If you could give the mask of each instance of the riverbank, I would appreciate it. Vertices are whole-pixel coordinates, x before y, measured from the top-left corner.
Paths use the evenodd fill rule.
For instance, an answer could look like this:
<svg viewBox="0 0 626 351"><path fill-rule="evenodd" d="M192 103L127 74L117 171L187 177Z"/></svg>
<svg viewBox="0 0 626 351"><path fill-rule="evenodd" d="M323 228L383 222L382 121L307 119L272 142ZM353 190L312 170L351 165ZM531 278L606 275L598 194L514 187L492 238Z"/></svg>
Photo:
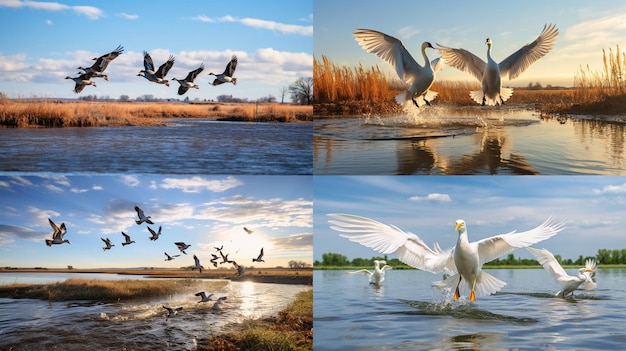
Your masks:
<svg viewBox="0 0 626 351"><path fill-rule="evenodd" d="M167 124L167 120L183 118L202 118L232 121L255 122L307 122L312 120L313 112L312 106L271 103L210 103L106 101L50 100L46 99L36 100L26 100L0 99L0 127L25 128L58 127L90 127L113 126L161 126Z"/></svg>

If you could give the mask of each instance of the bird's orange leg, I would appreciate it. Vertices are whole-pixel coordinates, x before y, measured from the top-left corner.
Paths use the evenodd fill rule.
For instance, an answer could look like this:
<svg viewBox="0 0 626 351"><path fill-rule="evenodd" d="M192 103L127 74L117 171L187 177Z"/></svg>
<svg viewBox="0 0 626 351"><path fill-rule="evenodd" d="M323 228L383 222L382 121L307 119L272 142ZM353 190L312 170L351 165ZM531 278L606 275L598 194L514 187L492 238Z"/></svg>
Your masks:
<svg viewBox="0 0 626 351"><path fill-rule="evenodd" d="M469 298L470 302L474 302L476 300L475 291L474 292L477 279L478 278L474 277L473 283L471 291Z"/></svg>
<svg viewBox="0 0 626 351"><path fill-rule="evenodd" d="M459 282L457 284L455 291L454 297L454 301L457 301L460 297L459 286L461 282L462 278L460 275Z"/></svg>

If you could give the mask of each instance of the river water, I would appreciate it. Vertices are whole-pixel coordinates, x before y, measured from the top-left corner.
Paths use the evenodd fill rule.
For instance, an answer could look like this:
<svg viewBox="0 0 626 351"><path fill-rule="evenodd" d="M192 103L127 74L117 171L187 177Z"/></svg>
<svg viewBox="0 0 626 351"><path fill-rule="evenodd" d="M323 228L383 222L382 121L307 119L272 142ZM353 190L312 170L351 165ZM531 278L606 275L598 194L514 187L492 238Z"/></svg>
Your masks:
<svg viewBox="0 0 626 351"><path fill-rule="evenodd" d="M40 300L0 298L0 350L191 350L195 349L195 338L201 339L229 331L233 324L240 323L246 319L274 316L290 302L298 292L309 290L311 286L206 280L198 280L197 284L178 294L150 300L106 304L82 301L49 302ZM213 301L206 303L198 303L199 297L193 296L198 290L216 294L212 297L226 296L227 300L216 310L212 309ZM162 305L184 308L179 314L165 321L166 312Z"/></svg>
<svg viewBox="0 0 626 351"><path fill-rule="evenodd" d="M170 126L144 127L45 128L39 129L0 129L0 172L109 173L264 174L279 175L312 174L312 123L258 123L224 122L212 120L192 119L174 121Z"/></svg>
<svg viewBox="0 0 626 351"><path fill-rule="evenodd" d="M622 350L626 338L622 321L626 312L626 269L604 269L600 268L596 275L598 287L592 291L577 290L573 298L564 299L553 296L560 287L544 269L491 269L489 273L506 282L506 286L498 294L479 298L472 304L466 300L451 303L449 294L431 286L432 282L442 278L429 273L413 270L387 271L385 280L379 289L369 284L365 275L348 275L343 271L314 271L314 346L318 350ZM566 269L571 274L575 274L576 269Z"/></svg>
<svg viewBox="0 0 626 351"><path fill-rule="evenodd" d="M562 175L579 174L626 175L626 124L622 123L580 119L540 117L538 113L531 110L515 109L456 108L434 107L412 114L385 117L373 116L342 117L332 118L316 117L313 128L313 166L315 174L384 175L407 174L503 174L516 175L539 174L557 174Z"/></svg>

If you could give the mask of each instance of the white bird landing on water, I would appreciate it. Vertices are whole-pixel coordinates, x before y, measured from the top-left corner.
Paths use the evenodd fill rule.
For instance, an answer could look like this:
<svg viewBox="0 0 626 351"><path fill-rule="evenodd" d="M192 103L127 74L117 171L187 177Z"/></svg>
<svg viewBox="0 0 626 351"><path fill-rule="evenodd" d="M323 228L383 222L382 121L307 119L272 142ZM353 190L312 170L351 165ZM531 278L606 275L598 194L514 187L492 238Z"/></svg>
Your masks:
<svg viewBox="0 0 626 351"><path fill-rule="evenodd" d="M403 262L413 267L434 273L441 273L446 268L456 273L443 281L448 285L456 285L455 294L455 301L460 297L459 287L462 280L467 283L460 287L465 291L469 291L469 300L473 302L477 296L484 296L492 294L500 290L506 283L481 270L482 265L516 249L526 247L555 235L563 229L561 224L552 224L550 219L534 229L522 233L511 232L469 243L466 226L464 220L457 220L456 226L459 236L456 246L447 250L441 250L437 243L434 250L427 246L417 235L402 230L392 225L386 225L372 219L348 214L329 214L331 229L341 232L341 236L375 250L383 254L395 254Z"/></svg>
<svg viewBox="0 0 626 351"><path fill-rule="evenodd" d="M140 208L137 206L134 207L134 208L137 213L139 220L135 220L136 224L140 225L140 224L144 222L150 224L155 224L150 220L151 216L145 216L144 211Z"/></svg>
<svg viewBox="0 0 626 351"><path fill-rule="evenodd" d="M587 273L594 272L590 269L585 268L578 271L578 276L569 276L558 262L551 252L545 249L539 249L528 247L527 250L530 251L537 260L552 276L562 286L563 290L557 292L556 296L564 298L569 294L573 295L573 291L586 281L591 278Z"/></svg>
<svg viewBox="0 0 626 351"><path fill-rule="evenodd" d="M585 267L578 270L579 274L583 274L589 276L582 285L585 290L592 290L596 289L597 285L595 278L597 266L597 262L593 259L587 259L585 263Z"/></svg>
<svg viewBox="0 0 626 351"><path fill-rule="evenodd" d="M209 294L208 297L204 291L200 292L199 292L193 295L198 296L202 297L201 298L201 300L197 303L207 302L212 300L212 296L215 294Z"/></svg>
<svg viewBox="0 0 626 351"><path fill-rule="evenodd" d="M113 248L111 247L116 245L112 244L109 238L101 238L101 239L105 244L107 246L103 247L103 251L106 250L111 250L109 249Z"/></svg>
<svg viewBox="0 0 626 351"><path fill-rule="evenodd" d="M66 228L65 223L62 223L61 226L57 226L51 219L49 219L49 223L53 230L52 237L52 239L46 239L45 241L47 246L52 246L53 244L57 244L70 243L69 240L63 239L63 237L66 232Z"/></svg>
<svg viewBox="0 0 626 351"><path fill-rule="evenodd" d="M404 46L401 41L396 38L375 30L363 29L357 29L353 34L356 40L362 48L368 52L376 55L390 64L395 68L396 72L407 88L407 91L396 96L396 102L404 107L410 106L410 100L417 107L428 105L436 97L437 93L433 91L429 90L434 81L436 72L442 69L444 65L442 61L438 58L430 62L426 52L427 48L435 49L428 41L421 44L421 52L425 62L424 66L419 65Z"/></svg>
<svg viewBox="0 0 626 351"><path fill-rule="evenodd" d="M501 87L501 78L506 76L510 80L516 78L538 60L547 54L554 47L558 34L558 29L553 25L545 25L543 31L535 41L524 46L499 63L495 62L491 56L492 42L490 38L486 38L487 52L487 63L475 55L464 49L456 49L443 46L439 44L437 48L448 65L470 74L482 82L482 90L470 91L470 97L479 104L492 106L504 103L513 94L513 89Z"/></svg>
<svg viewBox="0 0 626 351"><path fill-rule="evenodd" d="M384 282L385 271L393 268L385 263L387 262L383 260L374 260L375 267L373 272L366 269L362 269L357 271L347 272L347 274L353 274L362 273L367 275L369 279L369 283L379 287L383 280ZM385 264L381 269L380 264Z"/></svg>

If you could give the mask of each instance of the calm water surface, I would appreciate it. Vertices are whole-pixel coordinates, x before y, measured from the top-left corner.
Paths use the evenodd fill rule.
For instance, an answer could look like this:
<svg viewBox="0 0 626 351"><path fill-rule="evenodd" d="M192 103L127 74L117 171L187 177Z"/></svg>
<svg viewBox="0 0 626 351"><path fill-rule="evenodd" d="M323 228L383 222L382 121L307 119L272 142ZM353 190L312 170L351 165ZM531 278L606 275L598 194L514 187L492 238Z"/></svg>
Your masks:
<svg viewBox="0 0 626 351"><path fill-rule="evenodd" d="M365 276L346 275L344 271L314 271L314 344L316 350L612 350L622 350L626 339L623 322L626 311L626 269L600 269L596 275L598 286L594 291L577 290L574 298L564 300L553 296L560 288L543 269L491 269L489 273L508 283L497 295L478 298L474 304L465 301L449 302L450 297L440 290L431 287L431 283L442 278L423 271L387 271L386 279L380 289L369 285ZM576 270L568 270L571 275Z"/></svg>
<svg viewBox="0 0 626 351"><path fill-rule="evenodd" d="M164 127L119 127L20 129L0 129L0 172L111 173L167 173L222 174L312 174L312 125L308 123L255 123L223 122L211 120L176 120L173 125Z"/></svg>
<svg viewBox="0 0 626 351"><path fill-rule="evenodd" d="M626 124L589 120L557 118L540 118L537 113L529 110L469 108L461 110L436 107L410 115L384 117L368 116L333 118L317 117L314 123L313 152L314 174L515 174L587 174L620 175L626 174Z"/></svg>
<svg viewBox="0 0 626 351"><path fill-rule="evenodd" d="M233 323L241 323L244 319L274 316L292 300L298 292L309 290L310 286L240 282L218 282L210 280L198 280L196 286L178 294L156 299L109 304L93 303L82 301L49 302L40 300L0 298L0 350L5 350L12 346L12 350L195 350L194 336L200 339L229 331ZM203 290L216 296L227 296L227 300L218 311L212 309L212 302L200 303L194 293ZM162 305L184 308L178 315L166 322L164 318L166 312ZM214 284L219 284L220 288L213 290Z"/></svg>

